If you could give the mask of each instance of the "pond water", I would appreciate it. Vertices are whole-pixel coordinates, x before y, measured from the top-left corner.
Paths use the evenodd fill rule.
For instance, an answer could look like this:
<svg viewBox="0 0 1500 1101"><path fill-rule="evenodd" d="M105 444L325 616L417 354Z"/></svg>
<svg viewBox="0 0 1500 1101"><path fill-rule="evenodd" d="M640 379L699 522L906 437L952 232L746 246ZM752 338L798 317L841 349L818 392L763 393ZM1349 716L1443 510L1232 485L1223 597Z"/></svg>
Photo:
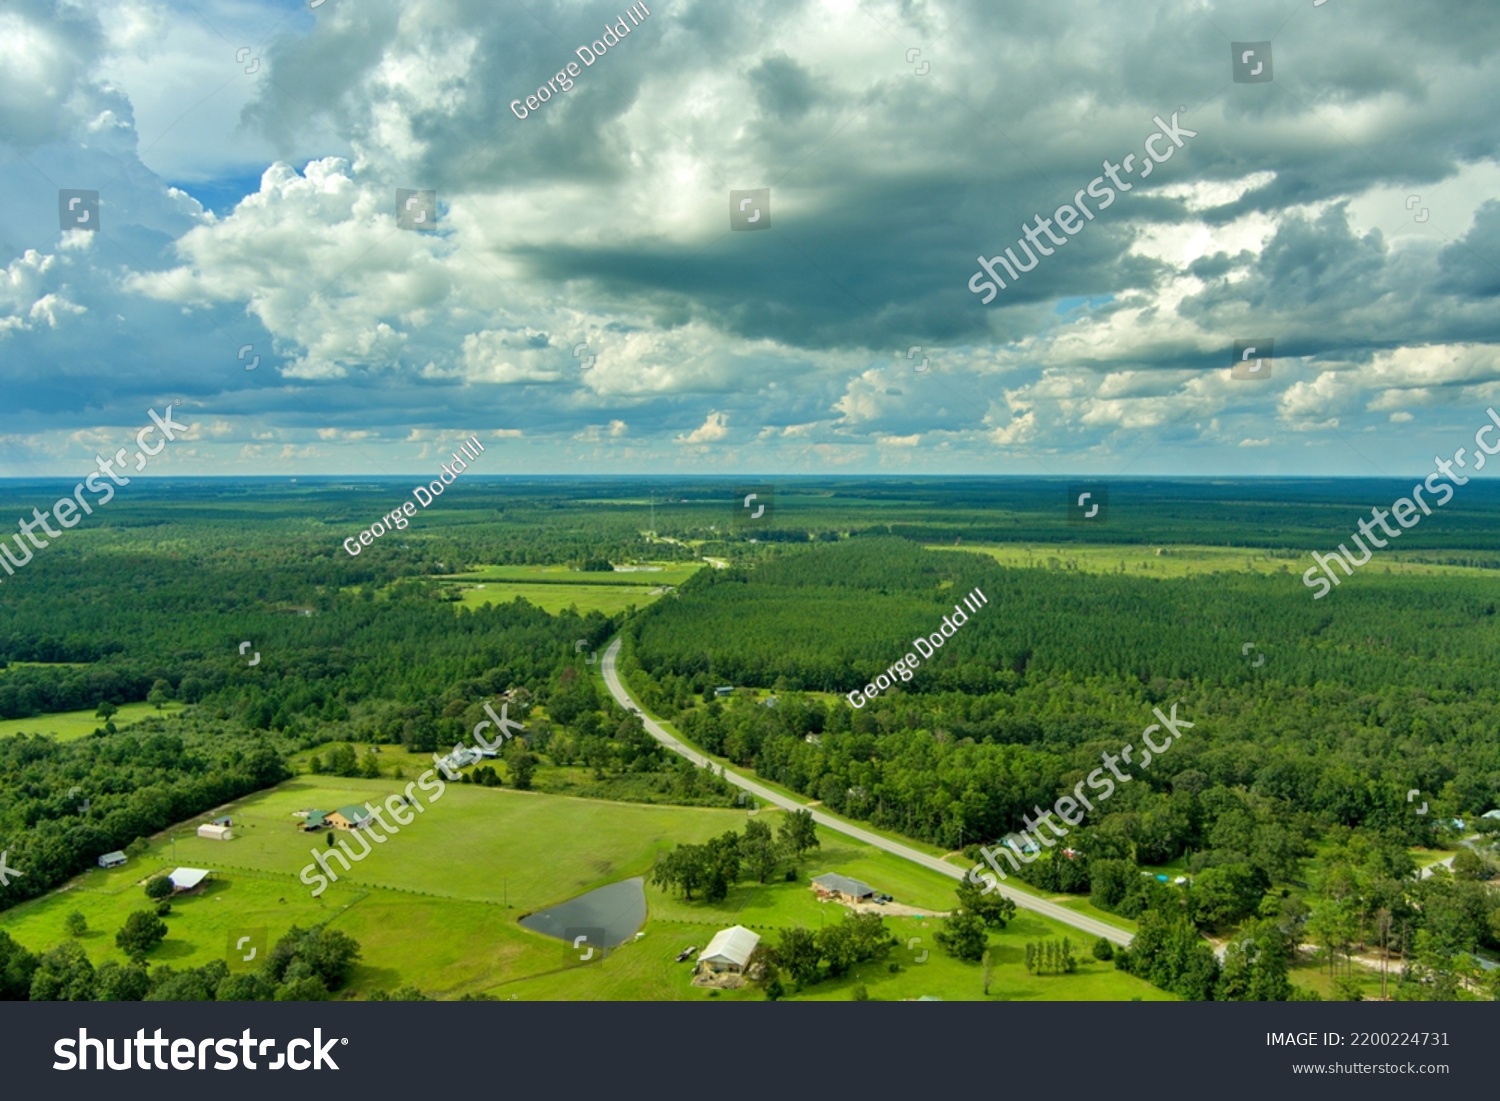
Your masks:
<svg viewBox="0 0 1500 1101"><path fill-rule="evenodd" d="M643 877L632 877L594 890L551 908L528 915L519 920L525 928L567 941L577 934L568 931L587 929L600 930L604 939L603 947L614 947L629 941L644 924L646 917L646 903Z"/></svg>

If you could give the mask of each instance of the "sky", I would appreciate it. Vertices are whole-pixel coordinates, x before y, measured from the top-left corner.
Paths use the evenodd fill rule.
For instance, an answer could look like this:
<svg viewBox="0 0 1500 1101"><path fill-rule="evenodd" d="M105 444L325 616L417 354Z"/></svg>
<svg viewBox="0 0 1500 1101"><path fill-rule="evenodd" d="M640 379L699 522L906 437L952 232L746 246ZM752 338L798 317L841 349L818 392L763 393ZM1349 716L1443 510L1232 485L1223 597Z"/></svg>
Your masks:
<svg viewBox="0 0 1500 1101"><path fill-rule="evenodd" d="M392 474L429 470L471 433L486 443L482 474L976 474L1080 476L1391 476L1423 473L1472 437L1500 396L1499 23L1486 4L1351 0L933 0L646 0L646 4L487 0L4 1L0 31L0 477L83 476L169 405L188 429L152 461L146 476ZM1009 249L1021 270L987 293L979 262ZM419 193L398 217L398 188Z"/></svg>

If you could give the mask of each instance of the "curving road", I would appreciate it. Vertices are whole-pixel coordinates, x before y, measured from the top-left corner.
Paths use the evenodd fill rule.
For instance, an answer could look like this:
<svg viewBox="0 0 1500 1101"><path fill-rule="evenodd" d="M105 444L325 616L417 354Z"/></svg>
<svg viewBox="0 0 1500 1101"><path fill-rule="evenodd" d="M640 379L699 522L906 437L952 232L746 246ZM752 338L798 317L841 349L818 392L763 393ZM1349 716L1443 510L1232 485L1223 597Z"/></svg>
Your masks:
<svg viewBox="0 0 1500 1101"><path fill-rule="evenodd" d="M957 880L962 878L966 872L940 859L863 829L772 790L724 767L721 772L724 779L766 803L791 811L808 810L817 824ZM616 636L604 652L600 668L608 690L622 706L639 712L647 731L670 750L705 768L713 764L708 758L675 737L643 711L626 689L616 670L616 660L622 641ZM1001 884L999 890L1020 908L1032 911L1096 937L1103 937L1118 945L1129 945L1132 934L1059 905L1016 890Z"/></svg>

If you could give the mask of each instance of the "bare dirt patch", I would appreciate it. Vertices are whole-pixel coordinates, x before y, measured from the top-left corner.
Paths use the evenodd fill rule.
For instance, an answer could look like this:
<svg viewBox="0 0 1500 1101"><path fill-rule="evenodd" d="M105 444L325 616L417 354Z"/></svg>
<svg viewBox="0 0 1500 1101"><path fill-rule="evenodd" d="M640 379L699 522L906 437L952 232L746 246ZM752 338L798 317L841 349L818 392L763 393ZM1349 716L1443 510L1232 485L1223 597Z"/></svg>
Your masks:
<svg viewBox="0 0 1500 1101"><path fill-rule="evenodd" d="M876 913L890 916L913 917L930 917L945 918L950 916L950 912L946 912L914 907L894 901L883 904L868 902L844 902L840 900L840 904L855 912L864 913Z"/></svg>

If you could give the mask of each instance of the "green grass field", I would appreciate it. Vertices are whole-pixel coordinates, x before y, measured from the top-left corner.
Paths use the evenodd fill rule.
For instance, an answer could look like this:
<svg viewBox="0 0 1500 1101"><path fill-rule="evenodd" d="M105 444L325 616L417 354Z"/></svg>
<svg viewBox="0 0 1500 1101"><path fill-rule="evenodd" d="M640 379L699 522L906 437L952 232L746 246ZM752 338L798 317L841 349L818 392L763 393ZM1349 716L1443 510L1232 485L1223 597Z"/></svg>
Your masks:
<svg viewBox="0 0 1500 1101"><path fill-rule="evenodd" d="M96 715L94 709L56 713L29 718L0 721L0 737L21 733L38 733L54 735L59 741L70 741L85 737L105 724ZM123 730L126 726L152 715L167 715L181 712L184 706L179 703L165 703L159 713L153 704L139 702L124 704L112 718L117 728Z"/></svg>
<svg viewBox="0 0 1500 1101"><path fill-rule="evenodd" d="M631 606L643 608L658 598L643 586L594 585L545 583L539 584L515 583L483 583L483 587L465 585L462 589L461 606L474 607L494 603L506 603L519 597L551 614L557 614L574 606L581 615L596 610L603 614L613 616L624 612Z"/></svg>
<svg viewBox="0 0 1500 1101"><path fill-rule="evenodd" d="M1162 578L1177 578L1221 572L1300 573L1311 563L1300 557L1293 559L1272 557L1257 549L1191 545L1043 544L974 544L926 546L930 550L984 553L1004 566L1019 568L1071 568L1087 573L1113 573ZM1492 572L1470 567L1432 565L1403 561L1397 551L1382 557L1382 566L1391 572L1413 575L1471 575L1479 577Z"/></svg>
<svg viewBox="0 0 1500 1101"><path fill-rule="evenodd" d="M681 584L701 568L703 563L656 562L625 565L612 572L586 572L560 565L487 565L462 573L442 576L442 580L473 581L495 581L579 585L655 586Z"/></svg>
<svg viewBox="0 0 1500 1101"><path fill-rule="evenodd" d="M644 562L620 567L610 573L588 573L563 565L480 565L463 573L443 574L439 580L459 586L463 607L477 607L481 604L507 603L518 596L553 615L574 606L581 613L598 612L616 616L632 605L643 608L658 596L663 586L680 585L702 567L702 562Z"/></svg>
<svg viewBox="0 0 1500 1101"><path fill-rule="evenodd" d="M574 606L583 615L595 610L611 616L625 612L631 605L641 609L662 595L660 589L681 584L703 564L662 562L627 565L612 572L586 572L559 565L486 565L460 574L442 575L437 579L460 588L463 607L509 602L518 596L553 615Z"/></svg>
<svg viewBox="0 0 1500 1101"><path fill-rule="evenodd" d="M154 839L149 853L121 869L89 871L54 893L0 913L0 926L32 950L44 950L64 940L63 918L76 908L91 928L81 941L95 963L122 958L112 937L131 911L148 907L141 885L146 878L181 866L210 868L216 875L199 894L175 899L167 938L149 961L191 967L224 957L236 937L263 927L272 942L292 926L331 922L361 942L365 956L349 987L348 997L410 984L443 999L479 992L528 1000L699 999L709 994L690 985L691 965L672 962L677 952L738 921L766 935L792 923L811 927L842 918L842 907L816 901L807 878L832 869L864 879L911 905L943 911L953 905L952 883L944 877L830 833L802 865L798 882L741 883L720 903L689 902L649 886L646 936L590 963L579 962L563 943L519 927L517 918L627 876L648 874L657 852L679 841L701 841L745 822L741 811L620 804L452 784L418 816L315 899L298 875L324 836L300 832L292 811L375 799L404 788L395 781L301 777L232 805L237 839L221 843L195 837L196 819ZM992 997L1026 999L1167 998L1147 984L1091 960L1083 937L1043 919L1022 913L1010 928L992 935L997 957ZM843 998L861 981L874 998L914 998L924 994L955 1000L981 997L980 967L950 959L936 948L933 918L886 918L902 945L891 954L901 970L869 962L848 976L809 989L800 997ZM1026 939L1072 935L1082 967L1073 977L1032 977L1020 962ZM721 994L724 999L759 999L756 989Z"/></svg>

